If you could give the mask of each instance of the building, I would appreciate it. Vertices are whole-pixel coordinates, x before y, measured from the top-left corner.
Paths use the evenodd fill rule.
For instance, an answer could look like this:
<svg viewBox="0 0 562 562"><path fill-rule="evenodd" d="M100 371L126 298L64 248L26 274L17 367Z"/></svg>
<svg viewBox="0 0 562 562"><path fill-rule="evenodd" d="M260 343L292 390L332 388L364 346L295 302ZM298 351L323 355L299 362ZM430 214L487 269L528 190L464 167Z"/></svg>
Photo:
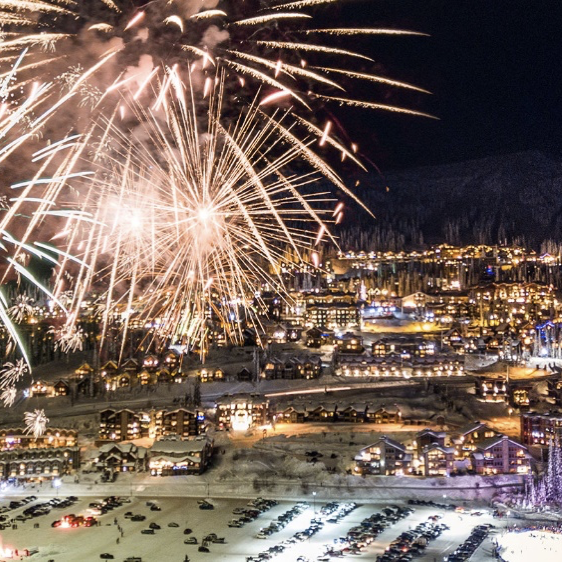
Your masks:
<svg viewBox="0 0 562 562"><path fill-rule="evenodd" d="M116 410L108 408L100 411L100 427L98 437L98 442L110 441L114 441L118 442L132 440L143 437L148 436L148 430L150 419L148 415L128 409Z"/></svg>
<svg viewBox="0 0 562 562"><path fill-rule="evenodd" d="M310 379L317 378L321 375L322 369L322 361L320 356L314 355L305 355L299 356L298 355L287 357L273 356L267 359L262 372L261 377L267 379Z"/></svg>
<svg viewBox="0 0 562 562"><path fill-rule="evenodd" d="M421 459L423 459L423 471L425 476L450 476L454 469L455 453L454 447L446 447L436 443L434 443L423 448Z"/></svg>
<svg viewBox="0 0 562 562"><path fill-rule="evenodd" d="M184 439L200 435L203 431L203 426L205 418L203 412L199 411L194 411L183 408L179 408L171 411L163 410L156 411L152 414L156 417L155 437L164 437L168 435L177 435Z"/></svg>
<svg viewBox="0 0 562 562"><path fill-rule="evenodd" d="M362 474L395 475L402 475L411 472L413 459L411 453L407 450L406 446L383 435L378 441L360 450L359 454L355 458L356 463L355 472Z"/></svg>
<svg viewBox="0 0 562 562"><path fill-rule="evenodd" d="M555 434L562 435L562 412L555 412L542 414L534 412L527 412L520 415L520 438L523 444L527 446L537 446L547 448Z"/></svg>
<svg viewBox="0 0 562 562"><path fill-rule="evenodd" d="M398 337L385 337L381 338L372 344L371 350L373 357L387 357L392 355L401 357L402 359L409 360L415 357L425 357L428 355L434 355L436 351L436 346L435 342L427 340L420 336L402 336Z"/></svg>
<svg viewBox="0 0 562 562"><path fill-rule="evenodd" d="M348 332L335 339L336 346L338 353L347 354L345 353L356 354L361 354L364 350L363 341L362 337L349 332Z"/></svg>
<svg viewBox="0 0 562 562"><path fill-rule="evenodd" d="M24 428L0 429L0 451L6 451L16 449L32 449L73 447L77 445L77 441L78 435L76 430L59 428L47 427L42 435L36 438L33 434L28 434Z"/></svg>
<svg viewBox="0 0 562 562"><path fill-rule="evenodd" d="M129 441L143 437L157 438L169 435L177 435L182 438L194 437L202 433L205 419L202 411L179 408L172 410L158 410L154 409L147 412L135 411L128 409L116 410L108 408L100 412L100 428L97 443L99 444L110 441L115 442Z"/></svg>
<svg viewBox="0 0 562 562"><path fill-rule="evenodd" d="M0 476L3 480L11 478L28 481L40 480L53 478L72 473L80 467L80 448L75 446L69 447L29 448L17 448L0 451Z"/></svg>
<svg viewBox="0 0 562 562"><path fill-rule="evenodd" d="M531 470L531 456L526 447L505 435L497 435L480 443L475 450L470 456L473 470L478 474L488 475L495 474L529 474Z"/></svg>
<svg viewBox="0 0 562 562"><path fill-rule="evenodd" d="M504 378L480 378L476 383L476 395L481 397L481 399L487 402L507 402L508 398L508 386Z"/></svg>
<svg viewBox="0 0 562 562"><path fill-rule="evenodd" d="M264 425L270 423L269 400L262 395L255 393L243 393L239 394L228 394L219 398L216 403L216 423L221 427L226 429L245 430L253 426Z"/></svg>
<svg viewBox="0 0 562 562"><path fill-rule="evenodd" d="M437 432L428 428L425 428L416 434L414 442L414 447L416 448L418 456L421 457L425 448L432 445L438 445L444 447L445 443L446 433L444 432Z"/></svg>
<svg viewBox="0 0 562 562"><path fill-rule="evenodd" d="M476 421L461 428L452 435L452 440L455 445L458 457L468 457L477 447L481 443L490 438L496 437L499 433L485 424L478 421Z"/></svg>
<svg viewBox="0 0 562 562"><path fill-rule="evenodd" d="M213 442L204 437L199 437L192 440L181 440L176 438L168 437L157 440L148 451L148 465L151 475L156 476L170 476L188 474L200 474L205 471L210 461L213 450Z"/></svg>
<svg viewBox="0 0 562 562"><path fill-rule="evenodd" d="M117 472L129 472L133 471L137 472L146 470L147 450L145 447L138 447L131 443L108 443L103 445L99 449L98 456L95 460L95 467L99 470L108 471L112 473Z"/></svg>

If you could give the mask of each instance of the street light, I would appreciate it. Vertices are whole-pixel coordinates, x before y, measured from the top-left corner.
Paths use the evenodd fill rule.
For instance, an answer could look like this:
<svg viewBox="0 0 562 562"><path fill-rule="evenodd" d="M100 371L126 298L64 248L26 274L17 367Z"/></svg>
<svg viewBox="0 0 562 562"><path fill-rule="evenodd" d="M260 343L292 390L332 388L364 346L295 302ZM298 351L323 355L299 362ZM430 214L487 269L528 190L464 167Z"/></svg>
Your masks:
<svg viewBox="0 0 562 562"><path fill-rule="evenodd" d="M506 513L506 529L508 529L509 519L509 515L510 517L511 513L509 510Z"/></svg>
<svg viewBox="0 0 562 562"><path fill-rule="evenodd" d="M54 478L52 482L53 487L55 487L57 492L57 497L59 494L59 489L62 483L62 480L59 478Z"/></svg>
<svg viewBox="0 0 562 562"><path fill-rule="evenodd" d="M316 492L317 491L313 491L312 493L313 497L313 504L314 516L316 513L315 502Z"/></svg>

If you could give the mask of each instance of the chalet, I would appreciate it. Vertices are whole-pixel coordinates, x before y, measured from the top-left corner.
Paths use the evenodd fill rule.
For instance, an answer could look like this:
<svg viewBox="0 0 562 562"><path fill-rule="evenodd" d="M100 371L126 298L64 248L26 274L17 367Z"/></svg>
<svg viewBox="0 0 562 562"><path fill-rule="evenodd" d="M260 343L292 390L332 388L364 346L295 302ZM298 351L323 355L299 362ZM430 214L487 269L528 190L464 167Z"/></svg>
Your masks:
<svg viewBox="0 0 562 562"><path fill-rule="evenodd" d="M145 369L149 371L154 371L158 368L159 362L159 358L155 355L147 355L143 358L142 365L143 369Z"/></svg>
<svg viewBox="0 0 562 562"><path fill-rule="evenodd" d="M45 397L54 395L54 390L52 385L43 380L38 380L33 383L29 389L29 393L30 397Z"/></svg>
<svg viewBox="0 0 562 562"><path fill-rule="evenodd" d="M392 407L382 406L376 409L372 409L371 407L366 407L364 416L366 422L378 424L390 424L403 423L401 410L396 406Z"/></svg>
<svg viewBox="0 0 562 562"><path fill-rule="evenodd" d="M532 395L533 385L519 382L511 382L508 387L508 402L511 407L522 409L528 409L534 402Z"/></svg>
<svg viewBox="0 0 562 562"><path fill-rule="evenodd" d="M169 351L165 353L162 360L162 364L169 370L174 370L180 367L181 357L178 353L173 350L169 350Z"/></svg>
<svg viewBox="0 0 562 562"><path fill-rule="evenodd" d="M200 369L199 376L202 383L208 382L223 381L225 380L225 372L221 369Z"/></svg>
<svg viewBox="0 0 562 562"><path fill-rule="evenodd" d="M363 341L362 337L349 332L347 332L341 336L336 339L337 352L342 353L362 353L364 350Z"/></svg>
<svg viewBox="0 0 562 562"><path fill-rule="evenodd" d="M103 365L100 370L100 373L103 378L111 379L119 372L119 368L116 362L113 361L109 361Z"/></svg>
<svg viewBox="0 0 562 562"><path fill-rule="evenodd" d="M480 396L483 401L490 402L506 402L508 394L508 386L504 378L480 378L476 383L476 388L477 396Z"/></svg>
<svg viewBox="0 0 562 562"><path fill-rule="evenodd" d="M445 445L446 433L444 432L437 432L430 429L426 428L417 433L415 437L415 446L417 449L418 456L422 457L423 450L427 447L433 445L438 445L442 447Z"/></svg>
<svg viewBox="0 0 562 562"><path fill-rule="evenodd" d="M156 441L148 451L148 465L151 475L156 476L171 476L187 474L200 474L205 471L210 461L213 450L213 442L205 438L198 438L194 440L183 441L179 439L171 438L163 438Z"/></svg>
<svg viewBox="0 0 562 562"><path fill-rule="evenodd" d="M498 435L481 442L470 456L473 470L478 474L529 474L531 471L531 456L525 446L504 435Z"/></svg>
<svg viewBox="0 0 562 562"><path fill-rule="evenodd" d="M432 444L424 447L422 451L421 458L423 461L423 471L425 476L449 476L454 469L455 453L454 447L446 447L437 443L432 443Z"/></svg>
<svg viewBox="0 0 562 562"><path fill-rule="evenodd" d="M311 327L305 334L305 343L307 347L312 348L320 348L324 344L324 340L322 336L322 332L319 328Z"/></svg>
<svg viewBox="0 0 562 562"><path fill-rule="evenodd" d="M171 411L162 411L160 428L157 428L157 435L163 436L176 435L183 439L196 436L202 433L205 417L203 412L190 410L183 408L179 408Z"/></svg>
<svg viewBox="0 0 562 562"><path fill-rule="evenodd" d="M358 455L355 456L355 472L361 474L396 475L403 475L411 472L413 459L411 453L407 450L406 446L383 435L378 441L360 450Z"/></svg>
<svg viewBox="0 0 562 562"><path fill-rule="evenodd" d="M141 472L146 470L147 450L145 447L138 447L131 443L108 443L103 445L99 448L98 455L95 461L95 467L99 470L114 472Z"/></svg>
<svg viewBox="0 0 562 562"><path fill-rule="evenodd" d="M123 362L121 366L121 370L128 373L132 374L136 374L139 370L139 362L135 359L133 358L129 358Z"/></svg>
<svg viewBox="0 0 562 562"><path fill-rule="evenodd" d="M301 408L293 406L289 406L281 411L275 415L275 419L277 423L304 423L307 419L307 415L306 408Z"/></svg>
<svg viewBox="0 0 562 562"><path fill-rule="evenodd" d="M465 348L465 340L459 328L452 328L444 333L442 337L443 346L444 345L448 347L457 352L463 352Z"/></svg>
<svg viewBox="0 0 562 562"><path fill-rule="evenodd" d="M61 379L53 384L53 388L54 396L66 396L70 394L70 387L69 383Z"/></svg>
<svg viewBox="0 0 562 562"><path fill-rule="evenodd" d="M307 420L313 422L320 422L335 421L337 418L337 405L334 406L332 405L329 406L319 405L308 412Z"/></svg>
<svg viewBox="0 0 562 562"><path fill-rule="evenodd" d="M468 457L478 446L481 443L487 439L497 436L499 433L482 422L476 421L465 426L454 432L451 439L455 446L457 453L457 457Z"/></svg>
<svg viewBox="0 0 562 562"><path fill-rule="evenodd" d="M157 381L156 376L153 370L150 370L144 367L137 375L137 381L141 386L153 384Z"/></svg>
<svg viewBox="0 0 562 562"><path fill-rule="evenodd" d="M248 368L244 367L243 368L239 370L236 376L238 381L243 382L250 381L254 378L251 372Z"/></svg>

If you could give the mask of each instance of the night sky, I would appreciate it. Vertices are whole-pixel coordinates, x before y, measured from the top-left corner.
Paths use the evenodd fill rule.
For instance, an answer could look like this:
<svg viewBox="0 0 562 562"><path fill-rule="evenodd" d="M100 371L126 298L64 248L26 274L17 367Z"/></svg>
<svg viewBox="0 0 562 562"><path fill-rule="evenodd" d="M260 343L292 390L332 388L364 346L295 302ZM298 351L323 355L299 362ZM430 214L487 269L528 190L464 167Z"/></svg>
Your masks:
<svg viewBox="0 0 562 562"><path fill-rule="evenodd" d="M431 37L377 37L368 41L367 50L376 60L380 74L416 84L434 93L430 96L410 93L376 91L375 99L427 112L439 117L439 121L394 114L377 113L366 116L364 111L351 111L343 120L350 135L360 141L362 153L384 170L459 161L529 149L537 149L558 154L562 145L562 74L562 1L500 0L351 0L343 9L343 18L359 26L370 25L408 29L428 33Z"/></svg>

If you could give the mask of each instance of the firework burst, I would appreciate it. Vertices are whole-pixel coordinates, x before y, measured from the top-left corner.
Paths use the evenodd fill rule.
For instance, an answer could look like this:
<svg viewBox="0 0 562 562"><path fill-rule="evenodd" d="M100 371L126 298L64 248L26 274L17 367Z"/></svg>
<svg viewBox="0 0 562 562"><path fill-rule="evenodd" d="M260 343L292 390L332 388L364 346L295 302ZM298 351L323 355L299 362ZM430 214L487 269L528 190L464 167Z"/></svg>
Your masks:
<svg viewBox="0 0 562 562"><path fill-rule="evenodd" d="M80 208L70 214L64 231L68 246L62 254L76 256L82 264L75 275L70 310L79 311L92 285L105 285L104 335L112 319L120 315L125 332L134 324L156 323L159 337L189 344L202 341L211 323L220 325L229 339L240 340L243 327L258 322L250 303L259 287L282 288L276 273L288 247L303 259L308 259L311 249L324 236L330 236L327 224L333 220L334 199L326 189L326 177L349 193L342 181L309 147L317 138L299 138L290 131L296 124L289 112L271 117L262 112L258 97L233 123L223 117L223 78L217 77L204 103L193 89L184 87L178 75L171 70L169 95L159 112L146 111L138 105L129 108L143 125L142 132L124 134L111 119L95 136L104 139L102 152L87 157L87 165L98 164L97 174L72 180L72 189L80 191ZM67 159L73 162L91 146L91 137L75 147ZM71 334L79 315L74 312L60 334ZM57 294L65 289L64 263L56 282ZM208 108L201 118L202 103Z"/></svg>
<svg viewBox="0 0 562 562"><path fill-rule="evenodd" d="M47 418L44 410L35 409L33 412L25 412L24 417L25 429L25 433L32 434L36 439L42 436L50 420Z"/></svg>
<svg viewBox="0 0 562 562"><path fill-rule="evenodd" d="M15 402L17 395L17 389L14 387L9 387L1 391L0 395L0 399L6 408L13 406Z"/></svg>
<svg viewBox="0 0 562 562"><path fill-rule="evenodd" d="M24 359L20 359L13 363L9 362L5 363L0 371L0 390L5 390L14 387L24 376L30 372L28 363Z"/></svg>
<svg viewBox="0 0 562 562"><path fill-rule="evenodd" d="M8 309L8 313L13 320L17 323L20 324L32 316L34 312L34 300L26 294L22 294L16 296L14 304Z"/></svg>

